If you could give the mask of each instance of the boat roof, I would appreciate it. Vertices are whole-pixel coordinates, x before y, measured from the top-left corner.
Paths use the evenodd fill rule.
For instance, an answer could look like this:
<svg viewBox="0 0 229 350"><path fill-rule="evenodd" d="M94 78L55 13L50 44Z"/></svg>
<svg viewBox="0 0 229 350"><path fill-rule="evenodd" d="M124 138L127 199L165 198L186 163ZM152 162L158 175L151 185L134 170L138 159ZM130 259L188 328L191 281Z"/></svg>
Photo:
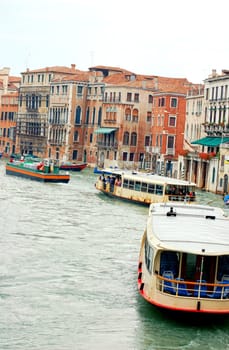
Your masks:
<svg viewBox="0 0 229 350"><path fill-rule="evenodd" d="M172 250L204 255L212 255L229 254L229 218L221 208L195 204L177 203L171 202L169 203L155 203L150 205L149 212L149 219L147 229L148 238L151 243L159 249ZM174 214L176 215L171 215L171 207Z"/></svg>
<svg viewBox="0 0 229 350"><path fill-rule="evenodd" d="M143 172L126 170L115 168L114 169L110 168L107 168L103 169L105 174L106 173L112 175L118 175L122 176L127 179L133 179L139 181L143 181L153 183L153 182L161 184L167 183L165 184L170 184L180 186L178 185L185 186L196 186L196 184L195 183L183 180L170 177L162 176L156 174Z"/></svg>

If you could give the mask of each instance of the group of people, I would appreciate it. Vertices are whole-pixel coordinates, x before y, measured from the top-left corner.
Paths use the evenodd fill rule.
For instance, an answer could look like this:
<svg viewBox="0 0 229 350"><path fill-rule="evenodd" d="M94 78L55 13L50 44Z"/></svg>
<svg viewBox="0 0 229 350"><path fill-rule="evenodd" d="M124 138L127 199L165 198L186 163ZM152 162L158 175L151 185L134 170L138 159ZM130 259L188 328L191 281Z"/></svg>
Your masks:
<svg viewBox="0 0 229 350"><path fill-rule="evenodd" d="M106 177L103 173L101 177L100 175L100 180L103 181L104 185L104 188L106 188L106 184L110 184L110 188L113 188L115 186L121 186L121 176L119 176L115 175L117 176L110 175L112 176L108 175Z"/></svg>

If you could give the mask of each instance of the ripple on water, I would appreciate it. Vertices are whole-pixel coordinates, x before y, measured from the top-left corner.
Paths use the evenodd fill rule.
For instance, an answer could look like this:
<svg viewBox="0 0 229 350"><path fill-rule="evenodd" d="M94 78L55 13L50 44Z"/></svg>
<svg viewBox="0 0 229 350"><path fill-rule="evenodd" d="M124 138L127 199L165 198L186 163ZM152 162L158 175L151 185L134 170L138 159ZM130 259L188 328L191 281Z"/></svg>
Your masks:
<svg viewBox="0 0 229 350"><path fill-rule="evenodd" d="M90 168L72 176L69 184L42 184L5 175L3 164L0 162L0 225L1 229L0 240L0 308L1 312L0 323L0 349L29 350L62 350L115 349L119 350L176 349L228 349L228 322L211 324L205 327L194 322L188 324L166 316L144 301L137 293L137 263L141 237L145 227L148 212L147 208L110 199L98 193L94 187L95 177ZM210 194L201 194L203 200L213 200ZM219 197L213 196L220 204Z"/></svg>

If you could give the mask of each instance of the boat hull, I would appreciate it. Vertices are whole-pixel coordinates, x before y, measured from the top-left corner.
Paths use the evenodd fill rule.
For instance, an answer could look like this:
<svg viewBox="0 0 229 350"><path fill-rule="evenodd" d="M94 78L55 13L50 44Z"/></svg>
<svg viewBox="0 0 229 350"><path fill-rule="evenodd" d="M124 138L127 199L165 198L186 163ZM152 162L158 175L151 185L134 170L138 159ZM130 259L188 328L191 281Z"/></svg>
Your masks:
<svg viewBox="0 0 229 350"><path fill-rule="evenodd" d="M30 169L27 169L23 167L15 166L7 164L6 167L6 174L29 179L41 182L58 183L68 183L70 179L70 175L66 174L44 173Z"/></svg>
<svg viewBox="0 0 229 350"><path fill-rule="evenodd" d="M115 194L114 192L110 192L102 189L100 187L99 191L104 194L108 197L121 200L124 201L135 204L141 204L141 205L149 207L149 206L151 203L151 201L143 198L131 196L132 197L125 197L119 194Z"/></svg>
<svg viewBox="0 0 229 350"><path fill-rule="evenodd" d="M113 170L117 170L118 168L103 169L103 168L94 167L93 173L96 174L112 175L113 171Z"/></svg>
<svg viewBox="0 0 229 350"><path fill-rule="evenodd" d="M82 163L84 164L64 164L60 165L60 170L71 171L75 172L79 172L81 171L87 167L87 163Z"/></svg>

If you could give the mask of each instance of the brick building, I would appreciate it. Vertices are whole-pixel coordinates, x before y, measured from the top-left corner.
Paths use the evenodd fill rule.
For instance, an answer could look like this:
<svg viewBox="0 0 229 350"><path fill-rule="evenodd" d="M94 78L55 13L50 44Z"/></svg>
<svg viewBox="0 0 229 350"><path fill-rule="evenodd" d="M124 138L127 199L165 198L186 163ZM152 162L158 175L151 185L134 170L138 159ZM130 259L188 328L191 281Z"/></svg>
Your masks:
<svg viewBox="0 0 229 350"><path fill-rule="evenodd" d="M90 67L86 72L76 69L75 64L70 67L49 67L23 72L19 93L19 102L17 120L17 152L36 155L40 157L50 157L66 161L71 160L87 162L92 165L109 166L115 166L134 169L141 168L170 175L176 175L178 155L183 148L184 130L186 111L186 95L191 83L182 78L171 78L149 75L140 75L121 68L105 66Z"/></svg>
<svg viewBox="0 0 229 350"><path fill-rule="evenodd" d="M4 68L0 70L0 153L6 155L4 156L9 156L10 154L15 152L16 144L16 117L18 109L18 93L20 82L21 81L20 77L16 77L10 76L10 68Z"/></svg>

